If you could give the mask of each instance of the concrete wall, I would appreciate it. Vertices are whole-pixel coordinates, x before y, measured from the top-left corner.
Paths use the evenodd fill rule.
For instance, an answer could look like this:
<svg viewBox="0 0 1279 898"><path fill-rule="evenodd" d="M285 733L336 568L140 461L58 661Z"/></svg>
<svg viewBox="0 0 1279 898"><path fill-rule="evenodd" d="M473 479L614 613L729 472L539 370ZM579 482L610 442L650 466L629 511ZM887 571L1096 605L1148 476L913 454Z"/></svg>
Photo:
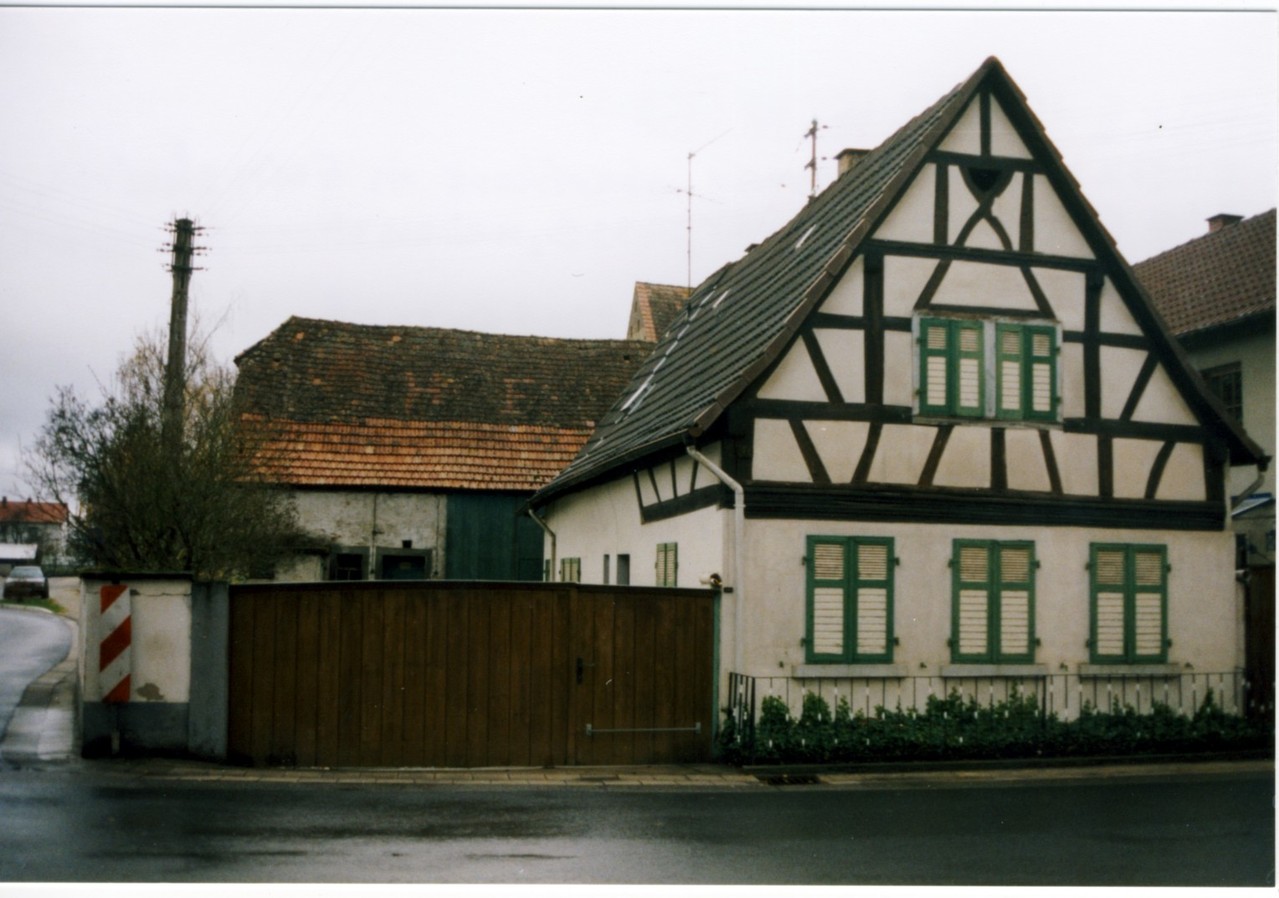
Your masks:
<svg viewBox="0 0 1279 898"><path fill-rule="evenodd" d="M225 584L193 584L188 578L141 575L113 577L89 574L83 578L80 625L83 636L80 713L83 755L96 756L125 752L192 754L213 758L225 757L227 682L227 590ZM113 628L101 612L101 590L113 584L121 584L131 634L125 667L130 680L127 701L107 703L103 699L114 682L100 672L101 644Z"/></svg>
<svg viewBox="0 0 1279 898"><path fill-rule="evenodd" d="M332 545L368 550L372 577L376 579L375 558L380 550L397 552L409 541L413 550L432 550L430 577L442 577L445 561L446 498L443 494L300 490L293 494L300 522L306 530ZM327 579L326 559L318 555L297 558L290 566L277 569L276 581L292 582Z"/></svg>

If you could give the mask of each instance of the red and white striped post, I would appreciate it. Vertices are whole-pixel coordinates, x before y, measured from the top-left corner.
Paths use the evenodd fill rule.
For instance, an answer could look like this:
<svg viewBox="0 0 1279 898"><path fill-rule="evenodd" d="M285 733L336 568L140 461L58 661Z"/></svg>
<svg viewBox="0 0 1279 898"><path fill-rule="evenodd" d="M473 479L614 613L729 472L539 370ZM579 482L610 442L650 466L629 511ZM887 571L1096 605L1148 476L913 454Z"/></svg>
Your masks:
<svg viewBox="0 0 1279 898"><path fill-rule="evenodd" d="M108 584L100 588L99 630L98 634L99 648L98 676L102 703L119 704L129 702L131 683L131 612L130 592L126 584Z"/></svg>

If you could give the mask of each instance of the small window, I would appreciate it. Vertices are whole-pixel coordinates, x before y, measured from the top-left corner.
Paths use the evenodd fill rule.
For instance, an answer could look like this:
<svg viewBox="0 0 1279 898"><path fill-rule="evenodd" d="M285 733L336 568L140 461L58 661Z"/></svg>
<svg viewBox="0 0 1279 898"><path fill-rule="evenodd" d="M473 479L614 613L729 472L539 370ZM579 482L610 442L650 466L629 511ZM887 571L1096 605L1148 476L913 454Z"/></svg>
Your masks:
<svg viewBox="0 0 1279 898"><path fill-rule="evenodd" d="M329 571L329 581L359 581L367 579L367 552L357 552L337 550L330 554Z"/></svg>
<svg viewBox="0 0 1279 898"><path fill-rule="evenodd" d="M655 584L660 587L677 587L678 575L678 554L677 543L658 543L657 550Z"/></svg>
<svg viewBox="0 0 1279 898"><path fill-rule="evenodd" d="M1093 663L1122 663L1165 662L1167 658L1167 566L1166 547L1157 545L1093 544L1091 548L1090 569L1091 592L1090 611L1090 652Z"/></svg>
<svg viewBox="0 0 1279 898"><path fill-rule="evenodd" d="M895 559L892 538L809 536L807 546L807 597L806 660L811 663L891 662L893 653L893 574Z"/></svg>
<svg viewBox="0 0 1279 898"><path fill-rule="evenodd" d="M617 559L617 585L624 586L630 585L630 554L618 554Z"/></svg>
<svg viewBox="0 0 1279 898"><path fill-rule="evenodd" d="M1034 656L1034 574L1036 566L1033 543L955 540L953 544L952 571L952 623L951 656L955 663L1030 663Z"/></svg>
<svg viewBox="0 0 1279 898"><path fill-rule="evenodd" d="M1210 392L1217 397L1225 408L1240 424L1243 420L1242 375L1240 363L1232 363L1203 370L1201 374Z"/></svg>
<svg viewBox="0 0 1279 898"><path fill-rule="evenodd" d="M606 553L603 557L602 573L603 575L602 582L605 586L610 584L610 556Z"/></svg>
<svg viewBox="0 0 1279 898"><path fill-rule="evenodd" d="M580 557L561 558L561 565L560 578L562 582L580 582L581 578L581 564Z"/></svg>

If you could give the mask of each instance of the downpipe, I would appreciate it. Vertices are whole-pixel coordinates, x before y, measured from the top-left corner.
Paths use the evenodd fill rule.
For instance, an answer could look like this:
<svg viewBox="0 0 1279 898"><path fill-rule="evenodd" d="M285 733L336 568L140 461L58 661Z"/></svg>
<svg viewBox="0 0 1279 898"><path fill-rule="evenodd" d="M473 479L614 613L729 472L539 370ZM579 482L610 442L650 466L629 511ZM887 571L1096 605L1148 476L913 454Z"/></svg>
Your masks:
<svg viewBox="0 0 1279 898"><path fill-rule="evenodd" d="M686 453L710 472L734 493L733 574L734 609L733 622L734 643L733 662L735 671L740 673L742 669L742 635L744 603L743 550L745 519L745 502L744 487L713 462L691 445L685 445Z"/></svg>
<svg viewBox="0 0 1279 898"><path fill-rule="evenodd" d="M554 582L556 578L557 567L556 546L556 535L545 521L537 515L535 511L530 507L528 510L528 514L533 521L542 529L549 538L550 542L550 567L548 573L547 582Z"/></svg>

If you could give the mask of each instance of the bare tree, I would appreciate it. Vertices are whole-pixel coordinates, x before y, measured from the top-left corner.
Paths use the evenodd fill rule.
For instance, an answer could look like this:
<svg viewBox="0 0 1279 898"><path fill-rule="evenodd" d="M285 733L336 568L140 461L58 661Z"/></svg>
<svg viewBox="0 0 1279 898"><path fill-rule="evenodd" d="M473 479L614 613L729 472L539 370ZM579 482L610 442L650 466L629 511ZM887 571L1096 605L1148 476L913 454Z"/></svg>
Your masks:
<svg viewBox="0 0 1279 898"><path fill-rule="evenodd" d="M165 362L163 337L141 336L110 384L101 386L101 403L92 406L68 387L58 388L35 446L23 456L32 485L71 509L68 540L71 553L85 564L113 570L186 572L203 579L228 579L259 575L296 548L302 538L291 501L284 493L254 475L251 460L259 450L248 442L254 438L238 427L233 402L234 374L211 360L206 339L193 342L187 356L181 447L176 453L163 441Z"/></svg>

